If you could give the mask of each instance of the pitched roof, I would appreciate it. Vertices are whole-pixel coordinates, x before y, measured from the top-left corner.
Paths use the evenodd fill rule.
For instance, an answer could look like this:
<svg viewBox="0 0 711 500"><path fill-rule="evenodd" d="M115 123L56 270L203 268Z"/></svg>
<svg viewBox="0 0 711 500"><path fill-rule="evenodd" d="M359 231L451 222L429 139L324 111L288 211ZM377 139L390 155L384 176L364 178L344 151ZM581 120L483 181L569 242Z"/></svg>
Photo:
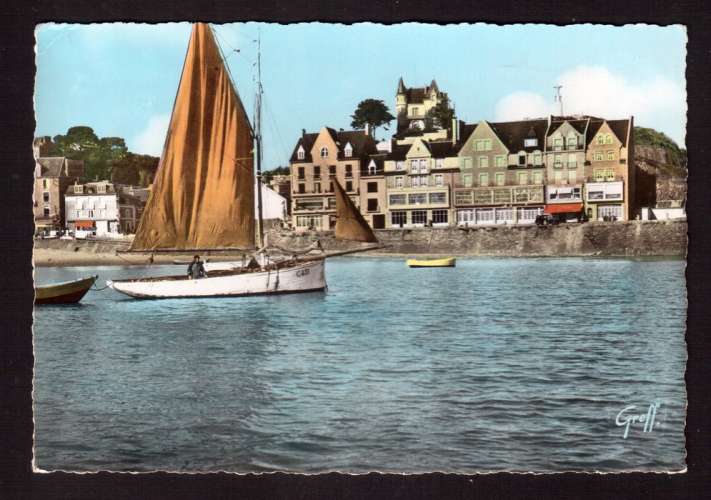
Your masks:
<svg viewBox="0 0 711 500"><path fill-rule="evenodd" d="M629 119L623 119L619 120L607 120L607 122L610 127L621 142L623 146L627 147L627 139L630 122Z"/></svg>
<svg viewBox="0 0 711 500"><path fill-rule="evenodd" d="M393 144L392 150L386 157L387 160L394 161L402 161L406 159L406 155L410 148L412 144L403 144L401 145L397 144Z"/></svg>
<svg viewBox="0 0 711 500"><path fill-rule="evenodd" d="M41 168L40 176L44 177L60 177L63 173L63 168L65 160L65 157L41 157L36 160L39 164Z"/></svg>
<svg viewBox="0 0 711 500"><path fill-rule="evenodd" d="M328 133L336 144L338 148L338 152L337 159L342 160L347 158L344 153L345 146L350 143L353 150L351 157L357 158L377 151L376 142L372 136L366 135L364 130L337 131L329 127L325 127ZM292 162L312 162L311 150L319 134L320 133L303 133L301 138L297 142L293 150L290 160ZM297 153L300 145L303 147L305 152L304 159L298 159Z"/></svg>
<svg viewBox="0 0 711 500"><path fill-rule="evenodd" d="M532 151L537 149L542 150L544 145L545 136L548 125L548 121L544 119L539 119L535 120L527 120L511 122L501 122L495 123L487 122L507 148L512 152L517 152L521 150ZM529 147L524 147L524 139L534 137L539 140L537 146Z"/></svg>

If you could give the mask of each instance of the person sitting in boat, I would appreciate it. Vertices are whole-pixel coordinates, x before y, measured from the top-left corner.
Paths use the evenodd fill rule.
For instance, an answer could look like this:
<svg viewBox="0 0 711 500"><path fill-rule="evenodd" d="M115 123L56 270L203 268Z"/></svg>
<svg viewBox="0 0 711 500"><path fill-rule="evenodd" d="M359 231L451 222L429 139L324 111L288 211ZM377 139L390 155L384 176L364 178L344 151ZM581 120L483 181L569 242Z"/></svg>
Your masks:
<svg viewBox="0 0 711 500"><path fill-rule="evenodd" d="M203 263L200 259L199 255L195 255L193 261L189 264L187 273L189 278L194 279L206 277L206 274Z"/></svg>

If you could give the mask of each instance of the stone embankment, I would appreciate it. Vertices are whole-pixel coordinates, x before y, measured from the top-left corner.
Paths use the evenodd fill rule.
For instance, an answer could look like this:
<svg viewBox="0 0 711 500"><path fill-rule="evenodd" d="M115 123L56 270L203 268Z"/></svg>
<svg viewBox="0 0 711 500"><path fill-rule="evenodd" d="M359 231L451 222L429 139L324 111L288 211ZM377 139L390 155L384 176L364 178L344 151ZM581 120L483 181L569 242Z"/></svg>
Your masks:
<svg viewBox="0 0 711 500"><path fill-rule="evenodd" d="M377 230L376 235L384 247L376 251L380 254L445 255L519 257L536 256L685 256L687 245L687 224L683 221L633 221L629 222L598 222L562 224L557 226L497 226L470 228L399 229ZM328 251L344 250L349 243L334 240L331 232L311 233L269 232L269 241L283 247L304 248L317 239L321 240L323 247ZM369 252L362 255L373 255Z"/></svg>

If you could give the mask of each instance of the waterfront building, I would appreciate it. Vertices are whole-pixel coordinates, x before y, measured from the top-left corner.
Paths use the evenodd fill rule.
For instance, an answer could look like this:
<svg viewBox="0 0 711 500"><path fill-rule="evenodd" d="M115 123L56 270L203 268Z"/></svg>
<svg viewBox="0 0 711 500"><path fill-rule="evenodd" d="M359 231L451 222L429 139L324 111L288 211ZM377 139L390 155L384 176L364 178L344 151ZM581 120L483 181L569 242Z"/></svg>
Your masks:
<svg viewBox="0 0 711 500"><path fill-rule="evenodd" d="M262 200L262 218L266 221L284 221L288 218L287 207L287 202L286 198L282 196L271 188L264 184L261 184ZM257 182L255 178L255 194L254 198L255 212L255 218L258 210L257 186Z"/></svg>
<svg viewBox="0 0 711 500"><path fill-rule="evenodd" d="M291 175L273 175L269 182L269 187L285 199L287 208L287 214L291 215Z"/></svg>
<svg viewBox="0 0 711 500"><path fill-rule="evenodd" d="M384 159L384 171L387 193L387 207L386 228L405 228L431 226L442 227L450 225L452 220L452 186L454 177L458 171L457 152L459 146L459 124L457 120L451 130L451 138L442 140L429 140L423 137L415 137L412 142L394 140L391 151Z"/></svg>
<svg viewBox="0 0 711 500"><path fill-rule="evenodd" d="M359 130L345 131L324 127L317 133L307 133L303 131L294 148L291 158L292 214L292 226L298 231L311 229L320 230L327 230L335 227L335 200L333 188L333 179L337 180L358 207L360 207L360 181L361 173L369 165L369 155L377 153L376 142L366 131Z"/></svg>
<svg viewBox="0 0 711 500"><path fill-rule="evenodd" d="M119 204L118 195L113 184L107 181L99 181L83 184L75 183L67 188L65 196L66 216L66 226L67 230L93 232L98 236L102 236L119 233Z"/></svg>
<svg viewBox="0 0 711 500"><path fill-rule="evenodd" d="M84 162L80 160L71 160L64 157L37 157L35 161L34 184L34 196L33 205L34 219L37 230L53 230L63 228L66 220L65 201L64 196L65 190L84 174ZM36 155L44 151L45 144L35 141Z"/></svg>
<svg viewBox="0 0 711 500"><path fill-rule="evenodd" d="M413 143L415 137L421 137L427 140L439 140L447 138L447 130L428 124L426 119L428 111L435 107L438 103L448 98L447 93L441 92L434 78L430 84L424 87L406 87L401 77L396 92L396 105L397 127L395 138L401 142Z"/></svg>
<svg viewBox="0 0 711 500"><path fill-rule="evenodd" d="M545 160L546 166L546 213L573 216L577 217L583 210L584 168L586 156L587 134L590 118L586 116L550 116L546 142Z"/></svg>
<svg viewBox="0 0 711 500"><path fill-rule="evenodd" d="M456 212L456 223L461 226L533 223L537 215L543 213L544 203L544 163L545 135L548 124L547 119L496 123L481 121L475 125L467 125L461 128L466 131L462 136L464 141L458 152L458 171L455 176L454 189L454 205Z"/></svg>
<svg viewBox="0 0 711 500"><path fill-rule="evenodd" d="M590 220L632 220L637 216L634 197L636 167L634 160L634 119L610 120L590 117L586 138L587 142L584 171L585 182L584 197L584 206L585 212Z"/></svg>
<svg viewBox="0 0 711 500"><path fill-rule="evenodd" d="M382 229L386 227L387 205L387 189L384 169L385 161L389 154L389 148L370 155L366 167L360 172L360 210L365 219L373 229Z"/></svg>

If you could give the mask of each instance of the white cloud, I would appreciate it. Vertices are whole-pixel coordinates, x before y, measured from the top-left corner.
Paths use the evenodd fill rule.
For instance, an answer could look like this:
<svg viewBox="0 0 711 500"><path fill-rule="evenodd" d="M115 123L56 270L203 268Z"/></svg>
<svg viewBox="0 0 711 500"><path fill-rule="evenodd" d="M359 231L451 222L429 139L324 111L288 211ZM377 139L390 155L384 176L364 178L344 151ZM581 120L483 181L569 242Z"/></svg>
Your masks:
<svg viewBox="0 0 711 500"><path fill-rule="evenodd" d="M649 126L665 132L680 144L684 144L686 120L686 91L684 86L661 76L638 83L633 83L601 66L579 66L565 72L554 82L562 86L563 104L565 114L588 114L613 119L624 118L634 115L636 125ZM553 88L548 98L532 92L515 92L500 99L496 106L496 119L501 121L521 119L525 117L545 116L550 113L559 114L559 105L552 102Z"/></svg>
<svg viewBox="0 0 711 500"><path fill-rule="evenodd" d="M161 156L170 119L170 114L164 114L162 115L156 115L151 117L142 132L138 134L129 146L129 149L133 152L141 154L147 154L155 156Z"/></svg>

